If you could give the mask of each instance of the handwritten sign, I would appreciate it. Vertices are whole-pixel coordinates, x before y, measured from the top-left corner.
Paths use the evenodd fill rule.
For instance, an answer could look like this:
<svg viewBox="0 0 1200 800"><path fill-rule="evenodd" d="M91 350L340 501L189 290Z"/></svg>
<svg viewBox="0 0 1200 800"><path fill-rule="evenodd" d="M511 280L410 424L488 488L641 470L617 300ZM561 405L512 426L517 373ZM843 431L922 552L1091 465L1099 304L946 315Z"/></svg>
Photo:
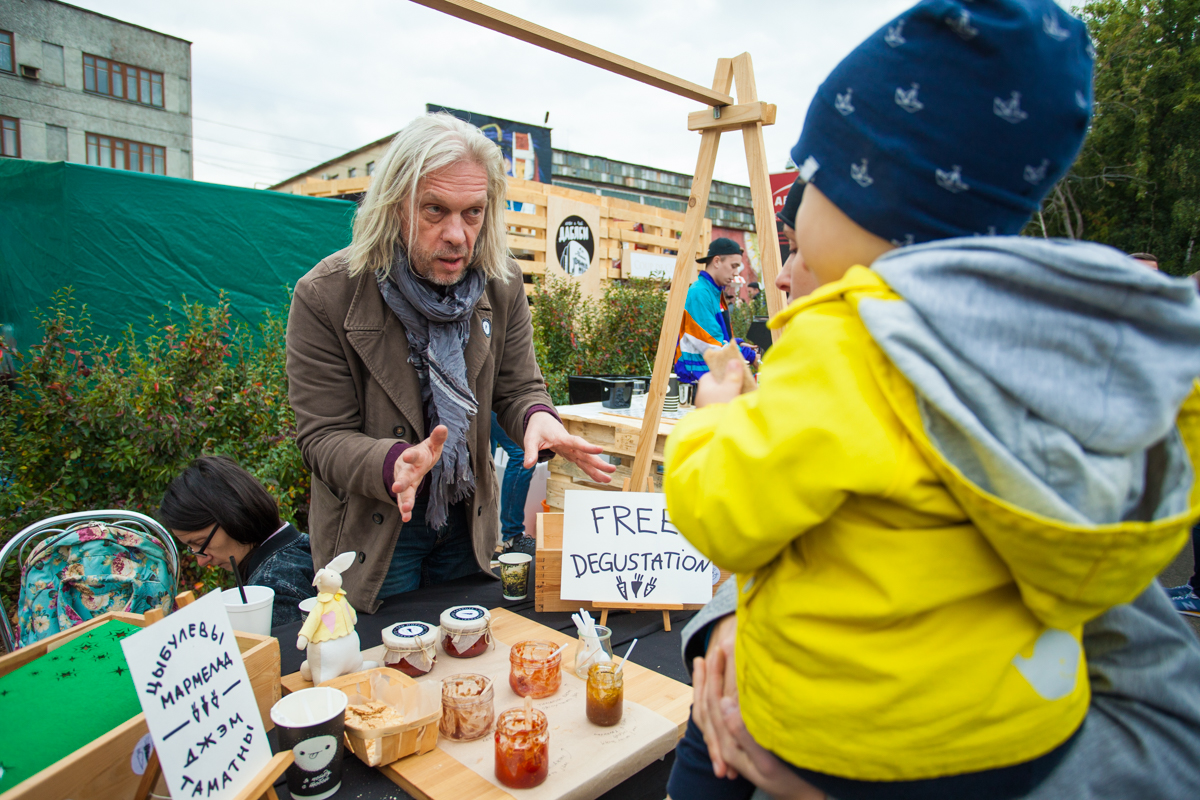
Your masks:
<svg viewBox="0 0 1200 800"><path fill-rule="evenodd" d="M670 521L666 508L665 495L658 493L567 491L565 495L561 595L562 599L607 602L622 602L654 604L707 603L712 597L712 565L682 537Z"/></svg>
<svg viewBox="0 0 1200 800"><path fill-rule="evenodd" d="M170 792L175 800L190 798L221 800L235 797L270 761L271 751L247 672L219 592L212 593L122 641L122 646Z"/></svg>

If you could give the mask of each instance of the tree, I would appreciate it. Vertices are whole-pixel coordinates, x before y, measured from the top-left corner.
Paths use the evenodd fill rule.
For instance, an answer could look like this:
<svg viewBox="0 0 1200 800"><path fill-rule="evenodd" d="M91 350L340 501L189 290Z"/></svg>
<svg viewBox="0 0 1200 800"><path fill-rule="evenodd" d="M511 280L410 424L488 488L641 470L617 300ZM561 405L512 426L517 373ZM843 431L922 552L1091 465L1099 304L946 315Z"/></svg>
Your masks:
<svg viewBox="0 0 1200 800"><path fill-rule="evenodd" d="M1048 197L1026 231L1032 235L1046 235L1099 241L1129 252L1150 252L1156 254L1164 271L1184 276L1200 268L1200 260L1193 264L1200 222L1200 0L1092 0L1080 11L1096 47L1094 119L1078 161Z"/></svg>

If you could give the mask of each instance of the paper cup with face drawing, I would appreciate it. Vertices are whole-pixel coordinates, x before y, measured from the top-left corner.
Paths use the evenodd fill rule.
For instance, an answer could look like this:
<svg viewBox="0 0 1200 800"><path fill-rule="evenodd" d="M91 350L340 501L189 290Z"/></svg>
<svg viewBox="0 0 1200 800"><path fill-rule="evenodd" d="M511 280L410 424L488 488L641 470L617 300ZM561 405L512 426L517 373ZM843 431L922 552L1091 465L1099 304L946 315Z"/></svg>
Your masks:
<svg viewBox="0 0 1200 800"><path fill-rule="evenodd" d="M272 707L271 718L277 727L280 750L292 749L296 760L286 773L289 792L298 800L324 800L340 790L343 770L345 712L348 698L346 694L336 689L317 687L295 692L283 698Z"/></svg>

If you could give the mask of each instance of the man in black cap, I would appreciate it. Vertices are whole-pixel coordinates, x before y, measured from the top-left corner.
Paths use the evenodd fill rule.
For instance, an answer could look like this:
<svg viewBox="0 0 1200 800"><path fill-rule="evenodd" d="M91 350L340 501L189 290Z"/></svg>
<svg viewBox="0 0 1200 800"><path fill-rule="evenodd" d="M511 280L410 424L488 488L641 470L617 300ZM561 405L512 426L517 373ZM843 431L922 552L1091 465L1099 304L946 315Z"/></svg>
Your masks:
<svg viewBox="0 0 1200 800"><path fill-rule="evenodd" d="M721 347L733 339L726 301L722 292L742 269L743 252L741 247L731 239L721 237L712 241L705 257L696 260L706 267L688 290L683 321L676 351L675 372L681 383L696 383L709 369L701 354L708 349ZM754 347L744 344L740 339L736 341L749 364L757 363L757 353Z"/></svg>

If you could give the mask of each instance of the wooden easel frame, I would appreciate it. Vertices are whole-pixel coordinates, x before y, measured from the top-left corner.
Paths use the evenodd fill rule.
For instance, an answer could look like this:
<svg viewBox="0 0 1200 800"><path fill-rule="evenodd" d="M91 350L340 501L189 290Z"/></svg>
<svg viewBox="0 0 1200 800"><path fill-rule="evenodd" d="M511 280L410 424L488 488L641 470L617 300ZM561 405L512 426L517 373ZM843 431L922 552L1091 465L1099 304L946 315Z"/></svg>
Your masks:
<svg viewBox="0 0 1200 800"><path fill-rule="evenodd" d="M743 134L768 312L773 317L785 307L785 297L775 284L781 270L780 250L776 245L774 210L762 128L775 122L776 106L759 101L750 53L718 59L711 89L646 66L472 0L413 0L413 2L569 57L706 104L708 108L689 113L687 130L701 132L701 141L647 399L647 403L630 478L624 482L623 491L654 491L650 470L678 336L680 332L693 259L703 226L721 134L739 130ZM592 603L602 609L602 624L606 621L608 609L662 610L665 630L670 630L669 607L635 603ZM737 100L728 93L736 86Z"/></svg>

